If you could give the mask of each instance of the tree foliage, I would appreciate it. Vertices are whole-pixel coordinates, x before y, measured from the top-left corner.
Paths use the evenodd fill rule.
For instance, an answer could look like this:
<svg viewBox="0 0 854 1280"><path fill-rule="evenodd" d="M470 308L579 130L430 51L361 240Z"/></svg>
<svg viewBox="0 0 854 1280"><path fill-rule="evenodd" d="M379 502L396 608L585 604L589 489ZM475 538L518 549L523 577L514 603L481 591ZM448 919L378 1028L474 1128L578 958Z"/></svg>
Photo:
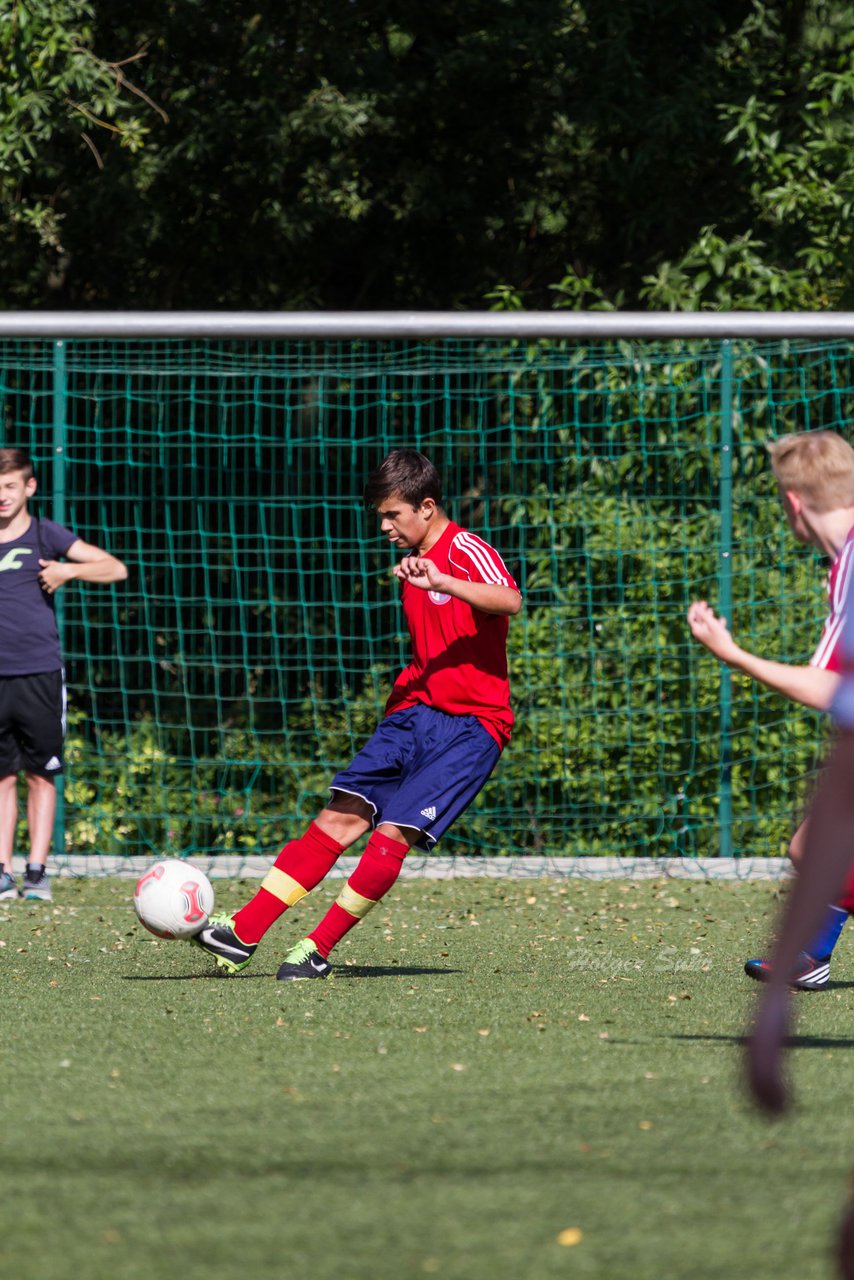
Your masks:
<svg viewBox="0 0 854 1280"><path fill-rule="evenodd" d="M531 10L506 0L439 0L428 8L409 0L263 4L240 0L215 8L190 0L163 5L146 0L0 0L0 234L7 306L346 308L500 306L833 307L850 305L851 116L854 42L847 7L824 0L600 0L542 0Z"/></svg>
<svg viewBox="0 0 854 1280"><path fill-rule="evenodd" d="M84 144L97 171L104 170L102 155L105 135L132 154L142 149L149 128L140 109L148 97L128 79L126 67L135 57L110 62L96 55L93 45L94 6L80 0L24 0L0 7L0 217L5 241L12 255L11 289L26 301L29 290L53 283L65 257L63 223L75 194L70 188L70 152Z"/></svg>

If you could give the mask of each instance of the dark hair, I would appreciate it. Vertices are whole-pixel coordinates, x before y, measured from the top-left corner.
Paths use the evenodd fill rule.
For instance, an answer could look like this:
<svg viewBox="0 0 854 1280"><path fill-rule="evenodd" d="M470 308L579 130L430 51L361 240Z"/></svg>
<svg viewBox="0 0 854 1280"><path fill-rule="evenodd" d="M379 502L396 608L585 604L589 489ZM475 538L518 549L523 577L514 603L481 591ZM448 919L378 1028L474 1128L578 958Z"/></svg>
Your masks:
<svg viewBox="0 0 854 1280"><path fill-rule="evenodd" d="M427 497L433 498L438 506L442 507L442 489L440 477L432 462L423 454L414 449L402 448L393 451L386 456L380 465L369 477L364 488L364 501L366 508L370 508L397 493L406 503L417 509Z"/></svg>
<svg viewBox="0 0 854 1280"><path fill-rule="evenodd" d="M26 452L18 448L12 447L0 448L0 474L16 471L22 471L26 482L34 476L34 470L32 460Z"/></svg>

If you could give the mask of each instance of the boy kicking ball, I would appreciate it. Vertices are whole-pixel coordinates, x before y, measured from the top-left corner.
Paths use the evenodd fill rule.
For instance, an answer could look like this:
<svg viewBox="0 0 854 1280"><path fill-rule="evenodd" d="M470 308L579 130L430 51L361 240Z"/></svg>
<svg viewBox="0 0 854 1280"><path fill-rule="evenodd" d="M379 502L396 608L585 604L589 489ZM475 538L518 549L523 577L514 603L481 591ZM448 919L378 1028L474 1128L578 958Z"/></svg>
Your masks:
<svg viewBox="0 0 854 1280"><path fill-rule="evenodd" d="M234 915L215 915L192 941L210 954L218 966L231 974L248 966L262 938L279 917L325 879L340 855L368 831L372 832L360 860L339 896L316 927L288 953L277 974L279 980L326 977L333 948L391 889L413 844L431 849L485 785L513 728L506 650L509 617L521 610L521 593L498 553L479 537L452 522L443 509L440 477L429 459L413 449L397 449L388 455L366 483L363 501L379 518L381 534L405 554L393 571L401 585L401 599L412 646L412 660L394 682L383 720L349 766L331 779L329 801L303 835L284 847L254 897Z"/></svg>
<svg viewBox="0 0 854 1280"><path fill-rule="evenodd" d="M845 599L854 566L854 449L835 432L819 431L787 435L767 446L784 513L795 538L818 549L831 562L828 579L829 611L818 647L807 666L780 663L748 652L737 644L728 630L726 619L719 618L704 600L692 603L687 617L693 636L723 662L798 703L819 710L828 710L836 691L842 667L842 628ZM818 991L828 983L831 956L847 919L854 911L854 877L850 879L838 901L827 906L823 922L787 976L791 986L804 990ZM796 868L801 864L808 820L803 822L793 836L788 853ZM744 969L751 978L768 982L771 970L766 959L748 959Z"/></svg>

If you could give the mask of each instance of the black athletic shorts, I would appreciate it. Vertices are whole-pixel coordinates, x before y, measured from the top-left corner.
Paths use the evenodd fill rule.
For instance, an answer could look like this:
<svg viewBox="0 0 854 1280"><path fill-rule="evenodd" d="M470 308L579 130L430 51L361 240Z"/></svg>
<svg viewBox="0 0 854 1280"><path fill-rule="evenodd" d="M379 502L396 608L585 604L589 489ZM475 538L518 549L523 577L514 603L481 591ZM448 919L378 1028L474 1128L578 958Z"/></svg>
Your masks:
<svg viewBox="0 0 854 1280"><path fill-rule="evenodd" d="M66 714L66 697L64 671L60 669L52 672L13 676L0 676L0 778L24 770L46 778L62 772L62 761Z"/></svg>

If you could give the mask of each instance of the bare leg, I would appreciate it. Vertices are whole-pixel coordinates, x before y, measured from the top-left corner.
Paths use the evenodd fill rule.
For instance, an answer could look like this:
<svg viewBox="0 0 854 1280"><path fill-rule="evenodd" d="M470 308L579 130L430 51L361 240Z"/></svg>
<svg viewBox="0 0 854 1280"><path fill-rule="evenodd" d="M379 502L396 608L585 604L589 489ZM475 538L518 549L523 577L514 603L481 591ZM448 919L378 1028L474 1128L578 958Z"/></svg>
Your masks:
<svg viewBox="0 0 854 1280"><path fill-rule="evenodd" d="M336 791L328 804L315 818L316 826L346 849L362 836L372 826L372 809L359 797Z"/></svg>
<svg viewBox="0 0 854 1280"><path fill-rule="evenodd" d="M805 817L794 834L789 845L788 855L795 868L799 868L803 858L807 837L809 818Z"/></svg>
<svg viewBox="0 0 854 1280"><path fill-rule="evenodd" d="M379 832L385 834L394 840L406 844L410 849L422 834L420 830L410 827L400 828L391 823L381 823L376 830Z"/></svg>
<svg viewBox="0 0 854 1280"><path fill-rule="evenodd" d="M770 1111L783 1111L788 1099L783 1072L784 1047L791 1020L791 999L785 976L791 972L798 955L820 923L826 905L838 896L854 855L854 732L841 732L810 809L801 873L794 880L792 892L786 903L771 963L771 974L759 1002L748 1045L748 1080L756 1102Z"/></svg>
<svg viewBox="0 0 854 1280"><path fill-rule="evenodd" d="M0 870L4 869L11 872L16 828L18 816L17 775L11 774L0 779Z"/></svg>
<svg viewBox="0 0 854 1280"><path fill-rule="evenodd" d="M56 788L53 780L28 772L26 776L28 787L28 803L27 807L30 842L29 863L44 866L47 860L52 840L56 808Z"/></svg>
<svg viewBox="0 0 854 1280"><path fill-rule="evenodd" d="M345 848L353 844L371 827L373 815L370 806L359 797L340 792L335 792L327 807L320 812L315 820L316 824ZM394 823L380 823L377 829L393 839L411 847L422 833L412 828L399 828Z"/></svg>

